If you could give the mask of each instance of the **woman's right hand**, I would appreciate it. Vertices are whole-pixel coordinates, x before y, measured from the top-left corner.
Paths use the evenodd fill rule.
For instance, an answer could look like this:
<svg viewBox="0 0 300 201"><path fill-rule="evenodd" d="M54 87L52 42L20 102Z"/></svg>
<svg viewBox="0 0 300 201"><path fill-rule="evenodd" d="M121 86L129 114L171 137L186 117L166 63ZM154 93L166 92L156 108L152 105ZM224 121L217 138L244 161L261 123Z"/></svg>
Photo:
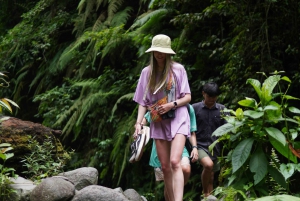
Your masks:
<svg viewBox="0 0 300 201"><path fill-rule="evenodd" d="M134 127L135 127L135 131L133 135L133 138L136 139L138 134L141 133L142 125L141 123L136 123Z"/></svg>

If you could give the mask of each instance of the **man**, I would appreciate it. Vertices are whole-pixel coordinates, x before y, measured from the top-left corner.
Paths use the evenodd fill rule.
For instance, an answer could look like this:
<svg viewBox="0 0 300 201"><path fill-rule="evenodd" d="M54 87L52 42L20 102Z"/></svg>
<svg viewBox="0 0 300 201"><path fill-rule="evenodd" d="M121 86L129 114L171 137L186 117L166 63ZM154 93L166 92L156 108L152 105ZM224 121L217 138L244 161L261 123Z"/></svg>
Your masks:
<svg viewBox="0 0 300 201"><path fill-rule="evenodd" d="M197 125L197 129L196 134L198 150L200 164L203 166L203 169L201 177L203 192L205 200L218 200L214 196L210 195L213 190L214 173L220 170L220 167L218 163L217 157L220 156L221 148L218 142L216 145L212 153L209 152L209 147L217 138L211 134L219 127L227 122L222 118L222 110L226 107L216 102L216 101L220 92L219 88L217 84L213 82L208 82L203 87L202 94L204 98L203 102L194 103L193 106L195 112Z"/></svg>

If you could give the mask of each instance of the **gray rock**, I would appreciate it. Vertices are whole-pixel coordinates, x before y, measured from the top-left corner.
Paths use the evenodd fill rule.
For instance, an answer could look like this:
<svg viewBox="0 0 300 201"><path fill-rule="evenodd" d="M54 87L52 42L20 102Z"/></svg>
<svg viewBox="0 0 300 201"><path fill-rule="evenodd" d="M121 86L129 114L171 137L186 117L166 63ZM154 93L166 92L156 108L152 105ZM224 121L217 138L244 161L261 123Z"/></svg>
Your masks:
<svg viewBox="0 0 300 201"><path fill-rule="evenodd" d="M86 187L81 190L73 197L72 201L129 201L129 199L125 197L125 195L121 193L117 190L111 189L106 187L95 185L91 185L87 187Z"/></svg>
<svg viewBox="0 0 300 201"><path fill-rule="evenodd" d="M30 201L69 201L75 194L75 188L73 184L66 180L62 178L55 177L51 177L45 179L38 185L34 188L30 195Z"/></svg>
<svg viewBox="0 0 300 201"><path fill-rule="evenodd" d="M67 178L75 185L75 189L78 190L80 190L90 185L96 185L98 182L98 171L96 168L90 167L82 167L84 168L79 168L75 170L62 173L61 173L57 176L63 176Z"/></svg>
<svg viewBox="0 0 300 201"><path fill-rule="evenodd" d="M143 201L142 197L140 196L138 192L133 189L128 189L124 191L124 195L130 200L135 201Z"/></svg>
<svg viewBox="0 0 300 201"><path fill-rule="evenodd" d="M29 198L31 192L36 186L32 181L25 179L24 178L19 176L20 177L14 178L10 178L10 182L11 180L12 184L8 185L17 192L12 194L10 199L14 201L28 201L30 200L30 196Z"/></svg>

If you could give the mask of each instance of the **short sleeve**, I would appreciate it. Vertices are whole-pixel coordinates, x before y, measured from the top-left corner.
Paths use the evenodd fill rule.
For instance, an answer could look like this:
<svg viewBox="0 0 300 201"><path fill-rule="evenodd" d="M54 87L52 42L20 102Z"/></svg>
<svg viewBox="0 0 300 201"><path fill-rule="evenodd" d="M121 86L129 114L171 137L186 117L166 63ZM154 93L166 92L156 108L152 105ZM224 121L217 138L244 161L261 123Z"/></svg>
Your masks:
<svg viewBox="0 0 300 201"><path fill-rule="evenodd" d="M149 103L149 101L145 98L147 93L146 89L147 87L147 83L149 71L149 68L147 67L145 67L142 71L137 85L133 100L139 104L143 106L147 106Z"/></svg>
<svg viewBox="0 0 300 201"><path fill-rule="evenodd" d="M179 92L176 92L177 96L177 98L181 98L182 97L186 94L190 94L191 93L189 84L187 74L185 69L181 64L177 63L173 64L173 70L175 74L175 79L177 82L177 86L176 90Z"/></svg>

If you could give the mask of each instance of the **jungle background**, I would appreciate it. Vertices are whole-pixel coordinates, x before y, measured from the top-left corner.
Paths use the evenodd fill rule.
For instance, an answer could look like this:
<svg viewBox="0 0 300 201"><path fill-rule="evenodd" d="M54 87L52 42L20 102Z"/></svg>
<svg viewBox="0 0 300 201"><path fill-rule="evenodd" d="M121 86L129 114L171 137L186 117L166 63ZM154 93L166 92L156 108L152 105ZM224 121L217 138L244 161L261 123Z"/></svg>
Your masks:
<svg viewBox="0 0 300 201"><path fill-rule="evenodd" d="M245 97L255 97L255 91L246 84L247 78L263 79L261 72L283 71L292 81L289 93L295 97L300 97L299 47L300 43L300 2L296 0L246 0L242 1L222 0L83 0L0 0L0 71L8 76L9 87L1 89L0 96L9 98L17 103L21 109L15 108L14 116L23 120L41 123L50 128L62 130L61 140L66 150L75 150L72 160L65 169L72 169L85 166L91 166L99 169L99 184L110 187L134 188L141 194L149 198L162 196L162 184L156 184L153 169L148 165L151 145L147 145L141 161L133 164L129 163L131 137L136 119L137 106L132 100L140 72L149 63L149 55L143 52L150 47L152 37L157 34L166 34L172 38L172 47L177 54L172 59L184 65L187 71L192 94L192 103L202 101L201 86L208 81L216 81L223 92L217 100L228 108L237 108L237 102ZM201 195L200 166L194 163L191 178L185 189L185 197L193 198Z"/></svg>

